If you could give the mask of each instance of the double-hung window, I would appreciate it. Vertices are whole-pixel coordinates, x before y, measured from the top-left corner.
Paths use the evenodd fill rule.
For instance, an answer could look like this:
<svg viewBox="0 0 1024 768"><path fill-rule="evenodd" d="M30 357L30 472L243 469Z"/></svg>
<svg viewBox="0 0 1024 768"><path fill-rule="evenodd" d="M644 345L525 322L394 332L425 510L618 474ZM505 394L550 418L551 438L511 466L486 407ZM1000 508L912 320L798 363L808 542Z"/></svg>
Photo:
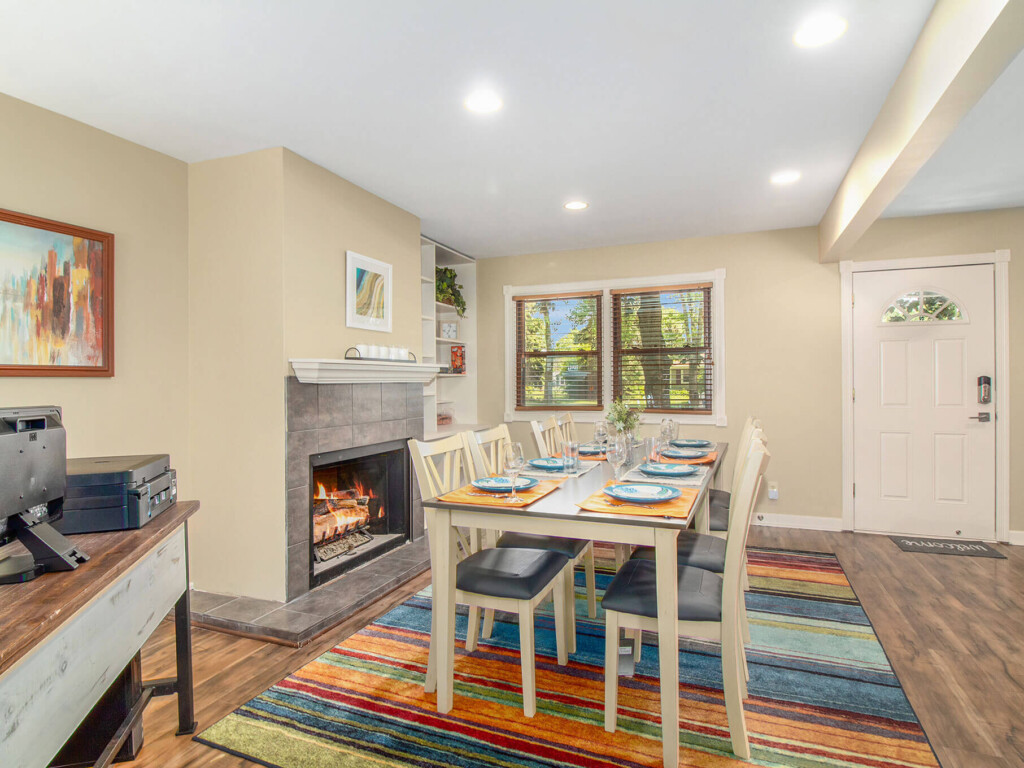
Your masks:
<svg viewBox="0 0 1024 768"><path fill-rule="evenodd" d="M600 410L603 406L602 390L603 368L602 339L603 335L602 292L591 292L520 296L514 298L516 330L516 365L515 396L516 410Z"/></svg>
<svg viewBox="0 0 1024 768"><path fill-rule="evenodd" d="M578 414L580 421L595 420L614 398L645 411L647 421L657 421L666 413L686 422L725 425L724 388L724 270L699 274L521 287L506 286L506 421L542 418L542 412L593 411L594 415Z"/></svg>

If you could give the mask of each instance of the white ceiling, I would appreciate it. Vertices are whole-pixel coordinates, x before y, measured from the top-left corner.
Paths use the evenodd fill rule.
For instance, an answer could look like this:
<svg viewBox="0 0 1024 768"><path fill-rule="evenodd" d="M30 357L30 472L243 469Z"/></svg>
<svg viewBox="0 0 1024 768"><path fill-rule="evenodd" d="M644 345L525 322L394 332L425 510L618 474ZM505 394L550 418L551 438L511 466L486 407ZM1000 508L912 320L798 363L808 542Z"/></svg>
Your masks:
<svg viewBox="0 0 1024 768"><path fill-rule="evenodd" d="M103 0L0 0L0 90L190 162L283 145L422 218L424 233L473 255L490 256L817 224L920 31L934 0L506 0L392 0L369 2L314 0L176 0L162 3ZM835 43L818 49L796 49L790 38L802 19L822 9L836 10L849 20L849 31ZM468 113L461 102L477 82L491 83L504 97L505 109L488 117ZM804 172L801 182L783 189L768 184L770 173L791 166ZM576 197L591 201L587 212L567 213L561 204Z"/></svg>
<svg viewBox="0 0 1024 768"><path fill-rule="evenodd" d="M884 213L885 217L910 216L1024 206L1024 58L1024 54L1019 54L957 127L954 132L938 150Z"/></svg>

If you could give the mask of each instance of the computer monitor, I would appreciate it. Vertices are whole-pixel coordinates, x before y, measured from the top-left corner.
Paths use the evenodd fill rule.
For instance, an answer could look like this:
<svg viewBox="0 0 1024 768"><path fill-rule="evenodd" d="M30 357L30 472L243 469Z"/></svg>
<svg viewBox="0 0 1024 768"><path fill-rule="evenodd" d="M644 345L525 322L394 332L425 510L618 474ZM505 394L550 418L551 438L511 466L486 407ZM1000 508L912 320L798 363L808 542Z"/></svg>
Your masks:
<svg viewBox="0 0 1024 768"><path fill-rule="evenodd" d="M13 554L0 560L0 584L25 582L47 571L70 570L88 560L88 556L76 549L73 544L49 524L62 516L66 482L66 436L62 422L62 410L54 405L30 408L0 408L0 546L18 539L30 551L28 555Z"/></svg>

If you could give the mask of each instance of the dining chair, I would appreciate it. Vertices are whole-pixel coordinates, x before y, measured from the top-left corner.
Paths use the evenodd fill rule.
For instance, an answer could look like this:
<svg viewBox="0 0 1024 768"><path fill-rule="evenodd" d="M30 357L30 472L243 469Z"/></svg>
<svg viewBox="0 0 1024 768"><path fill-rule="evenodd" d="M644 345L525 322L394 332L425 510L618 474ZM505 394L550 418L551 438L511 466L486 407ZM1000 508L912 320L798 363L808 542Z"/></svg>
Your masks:
<svg viewBox="0 0 1024 768"><path fill-rule="evenodd" d="M564 554L572 561L566 583L568 607L573 617L575 612L575 582L573 574L575 565L582 564L584 570L589 618L597 618L596 579L593 548L593 542L565 537L514 533L506 533L497 538L496 545L500 547L520 547L555 550ZM503 423L491 429L464 433L468 448L473 460L477 478L500 474L503 468L502 449L511 439L507 424ZM486 612L484 618L483 637L490 638L493 627L493 612ZM570 653L575 652L575 621L568 630Z"/></svg>
<svg viewBox="0 0 1024 768"><path fill-rule="evenodd" d="M689 566L711 571L719 574L724 574L728 539L691 530L680 531L677 542L678 562L679 567ZM748 439L748 447L745 455L737 458L737 465L740 469L740 476L752 457L755 443L766 446L763 433L760 429L755 428ZM740 600L739 605L739 621L744 644L750 643L749 626L745 600ZM651 546L640 546L635 549L631 558L655 561L655 548ZM639 662L642 651L642 634L637 630L634 640L633 651L634 661ZM749 584L746 578L746 558L744 557L741 574L744 590L749 590ZM761 479L754 491L754 500L759 496ZM728 536L737 536L738 527L734 526ZM747 671L746 658L744 654L744 666L745 678L749 678ZM752 523L753 515L747 515L747 527Z"/></svg>
<svg viewBox="0 0 1024 768"><path fill-rule="evenodd" d="M709 489L708 506L708 533L725 539L729 528L730 492L718 489ZM740 457L744 456L750 444L751 435L754 430L762 428L760 420L748 415L744 424L737 447L738 451L730 486L731 490L736 488L742 471L742 466Z"/></svg>
<svg viewBox="0 0 1024 768"><path fill-rule="evenodd" d="M724 695L733 752L743 760L751 757L743 707L746 690L739 622L739 602L744 598L740 575L747 538L747 520L753 509L755 494L770 458L766 447L755 440L738 485L732 490L736 498L732 509L737 534L727 539L725 569L721 575L697 567L683 566L678 569L678 629L680 635L720 643ZM617 725L618 664L619 628L657 631L657 589L655 564L649 560L632 559L619 570L607 588L602 602L606 618L605 683L605 731L614 732Z"/></svg>
<svg viewBox="0 0 1024 768"><path fill-rule="evenodd" d="M501 610L517 614L519 623L523 710L528 718L536 714L536 668L533 609L550 595L555 605L554 617L557 661L563 666L568 663L566 590L565 586L568 558L558 552L537 549L486 547L473 552L456 564L454 600L470 607L470 620L466 638L466 650L473 653L478 641L480 609ZM437 497L461 487L469 476L471 462L464 434L429 443L411 439L408 445L422 493ZM432 606L431 630L424 687L428 693L437 689L437 666L438 618Z"/></svg>
<svg viewBox="0 0 1024 768"><path fill-rule="evenodd" d="M578 434L574 418L572 412L566 412L556 417L556 421L559 427L561 434L562 442L579 442Z"/></svg>
<svg viewBox="0 0 1024 768"><path fill-rule="evenodd" d="M552 416L542 421L534 421L530 422L537 450L540 458L547 458L561 451L562 439L562 432L556 417Z"/></svg>

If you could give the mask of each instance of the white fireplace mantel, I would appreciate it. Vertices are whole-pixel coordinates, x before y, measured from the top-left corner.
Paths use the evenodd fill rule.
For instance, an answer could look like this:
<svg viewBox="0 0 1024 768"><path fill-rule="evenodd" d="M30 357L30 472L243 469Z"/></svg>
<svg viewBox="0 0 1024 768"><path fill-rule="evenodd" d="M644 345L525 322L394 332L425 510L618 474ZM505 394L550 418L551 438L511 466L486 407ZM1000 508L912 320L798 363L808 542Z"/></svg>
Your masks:
<svg viewBox="0 0 1024 768"><path fill-rule="evenodd" d="M418 383L427 384L436 377L440 369L438 365L412 362L330 359L291 359L289 361L299 381L303 383L324 384L347 383Z"/></svg>

